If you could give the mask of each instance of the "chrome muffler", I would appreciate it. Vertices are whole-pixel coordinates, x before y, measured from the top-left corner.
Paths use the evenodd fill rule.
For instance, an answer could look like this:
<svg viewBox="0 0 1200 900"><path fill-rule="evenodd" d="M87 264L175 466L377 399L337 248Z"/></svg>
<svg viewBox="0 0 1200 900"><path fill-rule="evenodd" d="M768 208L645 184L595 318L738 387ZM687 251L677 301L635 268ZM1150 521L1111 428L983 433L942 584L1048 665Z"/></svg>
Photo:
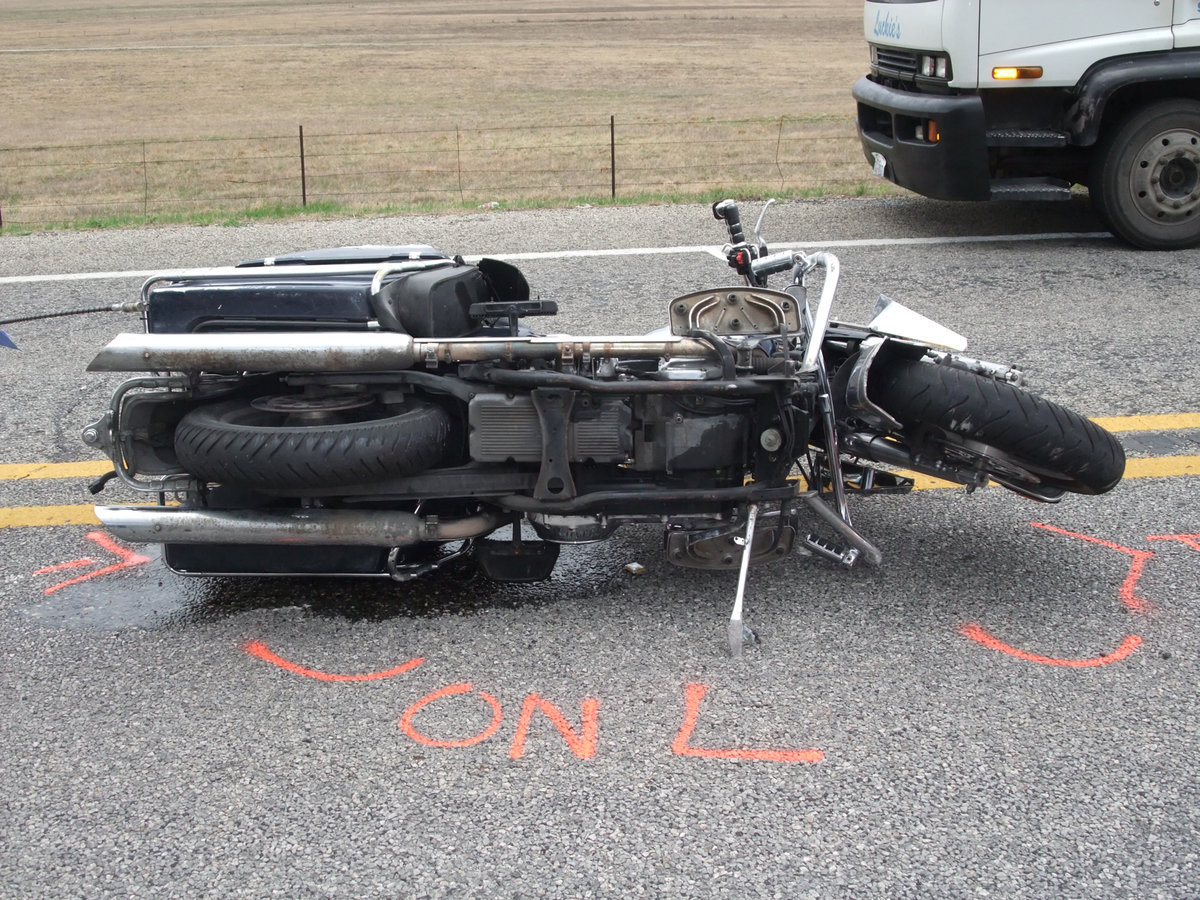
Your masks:
<svg viewBox="0 0 1200 900"><path fill-rule="evenodd" d="M412 336L391 332L325 332L251 333L224 333L150 334L120 333L88 365L89 372L172 371L232 374L249 371L348 372L383 371L412 368L415 358Z"/></svg>
<svg viewBox="0 0 1200 900"><path fill-rule="evenodd" d="M422 543L463 540L486 535L508 520L498 513L486 512L457 519L442 519L398 511L309 509L301 510L202 510L171 507L118 506L96 506L95 511L100 521L116 538L132 543L370 546L392 548Z"/></svg>

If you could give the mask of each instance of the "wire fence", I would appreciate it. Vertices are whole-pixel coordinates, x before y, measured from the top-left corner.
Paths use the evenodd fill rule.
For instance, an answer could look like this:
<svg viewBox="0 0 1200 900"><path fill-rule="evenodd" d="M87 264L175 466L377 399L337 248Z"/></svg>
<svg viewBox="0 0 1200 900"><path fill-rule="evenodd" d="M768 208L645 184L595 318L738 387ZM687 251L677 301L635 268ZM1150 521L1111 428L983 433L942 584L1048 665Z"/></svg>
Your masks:
<svg viewBox="0 0 1200 900"><path fill-rule="evenodd" d="M679 196L728 189L768 191L782 195L850 190L863 182L865 169L852 118L836 116L732 120L620 121L616 118L577 124L357 132L313 132L300 126L295 133L245 137L141 140L98 144L0 148L0 227L137 218L150 220L206 213L233 214L259 208L329 205L352 210L524 203L648 196Z"/></svg>

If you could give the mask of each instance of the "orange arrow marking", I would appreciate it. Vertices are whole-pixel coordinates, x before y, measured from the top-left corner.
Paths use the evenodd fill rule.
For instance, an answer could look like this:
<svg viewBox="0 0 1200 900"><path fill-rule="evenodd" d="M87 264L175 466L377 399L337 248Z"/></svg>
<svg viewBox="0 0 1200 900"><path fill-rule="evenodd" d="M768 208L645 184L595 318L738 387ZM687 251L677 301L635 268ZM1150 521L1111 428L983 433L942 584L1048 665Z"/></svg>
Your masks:
<svg viewBox="0 0 1200 900"><path fill-rule="evenodd" d="M95 531L86 534L87 538L117 557L120 561L54 585L44 590L43 594L48 595L72 585L121 570L138 566L149 562L150 558L134 552L119 545L103 532ZM32 574L39 575L69 569L78 568L95 563L96 559L89 557L82 558L35 570Z"/></svg>

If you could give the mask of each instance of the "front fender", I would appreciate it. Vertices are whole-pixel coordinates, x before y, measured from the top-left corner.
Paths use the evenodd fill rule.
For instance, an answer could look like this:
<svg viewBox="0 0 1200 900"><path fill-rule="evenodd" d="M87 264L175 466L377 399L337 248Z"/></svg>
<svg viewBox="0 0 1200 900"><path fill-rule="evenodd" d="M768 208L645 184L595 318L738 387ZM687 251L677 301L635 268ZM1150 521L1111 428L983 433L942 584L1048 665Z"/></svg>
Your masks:
<svg viewBox="0 0 1200 900"><path fill-rule="evenodd" d="M1119 90L1134 85L1149 85L1160 91L1167 83L1185 81L1190 83L1186 94L1194 95L1200 83L1200 48L1188 48L1116 57L1099 61L1084 73L1074 91L1074 99L1066 113L1066 125L1072 136L1072 143L1081 146L1091 146L1098 140L1106 106Z"/></svg>
<svg viewBox="0 0 1200 900"><path fill-rule="evenodd" d="M966 349L968 341L965 337L881 294L867 327L873 334L862 341L858 352L837 375L835 393L838 403L848 414L888 431L900 430L901 424L889 413L870 400L868 389L868 379L873 365L881 358L895 352L920 357L930 350L962 351Z"/></svg>
<svg viewBox="0 0 1200 900"><path fill-rule="evenodd" d="M880 295L867 327L875 333L928 347L960 352L968 347L967 338L912 310L900 303L884 295Z"/></svg>

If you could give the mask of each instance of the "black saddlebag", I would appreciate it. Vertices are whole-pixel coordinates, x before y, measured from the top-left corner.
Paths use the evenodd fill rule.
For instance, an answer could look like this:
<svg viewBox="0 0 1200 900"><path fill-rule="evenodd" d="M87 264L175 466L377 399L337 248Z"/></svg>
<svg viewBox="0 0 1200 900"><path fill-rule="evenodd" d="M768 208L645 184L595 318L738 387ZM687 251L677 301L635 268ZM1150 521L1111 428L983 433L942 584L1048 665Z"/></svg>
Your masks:
<svg viewBox="0 0 1200 900"><path fill-rule="evenodd" d="M505 315L508 305L527 303L530 289L521 272L507 263L485 259L476 266L454 261L430 247L349 247L248 262L218 274L160 280L150 288L147 313L148 328L151 333L181 333L211 331L242 331L365 330L373 319L384 329L406 333L418 338L459 337L476 331L480 320ZM375 265L419 260L432 264L430 268L387 274L377 295L370 294ZM362 271L330 271L330 265L357 265ZM499 301L506 305L504 311L494 308Z"/></svg>
<svg viewBox="0 0 1200 900"><path fill-rule="evenodd" d="M372 316L369 299L371 275L325 275L315 272L311 275L267 279L259 277L242 280L199 278L167 282L154 286L150 292L147 312L148 330L153 333L175 333L224 331L364 330Z"/></svg>
<svg viewBox="0 0 1200 900"><path fill-rule="evenodd" d="M449 260L444 253L426 245L345 247L318 250L244 262L220 275L166 278L152 285L148 298L148 330L153 333L179 333L213 331L363 330L376 315L371 306L370 287L375 267L391 263ZM328 266L361 266L360 272L332 272Z"/></svg>

